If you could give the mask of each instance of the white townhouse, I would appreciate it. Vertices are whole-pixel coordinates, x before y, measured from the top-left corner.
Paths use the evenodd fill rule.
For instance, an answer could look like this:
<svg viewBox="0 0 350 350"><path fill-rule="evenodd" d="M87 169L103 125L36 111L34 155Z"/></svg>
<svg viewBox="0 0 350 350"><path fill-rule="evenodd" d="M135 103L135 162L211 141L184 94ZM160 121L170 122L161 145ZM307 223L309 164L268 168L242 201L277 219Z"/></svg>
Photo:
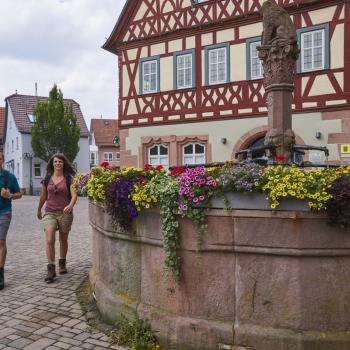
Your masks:
<svg viewBox="0 0 350 350"><path fill-rule="evenodd" d="M45 175L47 163L41 159L35 156L31 146L31 131L34 120L34 109L37 101L43 102L47 100L47 97L14 94L5 98L5 119L3 144L5 159L5 163L4 167L12 172L17 178L20 188L25 190L28 193L38 193L41 187L40 182ZM78 172L89 171L89 142L88 138L89 134L86 124L78 103L70 99L64 99L64 104L73 104L73 110L77 117L78 124L80 129L79 151L74 163Z"/></svg>

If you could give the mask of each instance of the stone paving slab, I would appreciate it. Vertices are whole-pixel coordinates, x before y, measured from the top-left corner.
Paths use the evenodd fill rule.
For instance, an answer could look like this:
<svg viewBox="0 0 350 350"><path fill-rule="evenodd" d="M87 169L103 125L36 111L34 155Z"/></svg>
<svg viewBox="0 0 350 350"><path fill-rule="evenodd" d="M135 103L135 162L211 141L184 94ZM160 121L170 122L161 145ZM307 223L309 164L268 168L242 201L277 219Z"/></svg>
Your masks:
<svg viewBox="0 0 350 350"><path fill-rule="evenodd" d="M68 275L58 275L55 283L47 284L43 281L46 273L45 238L41 222L36 219L36 210L39 197L25 196L20 200L13 202L13 218L8 236L8 254L5 269L5 289L0 292L0 349L13 350L22 349L26 350L87 349L112 349L127 350L124 348L109 344L104 334L91 329L86 322L76 298L75 290L86 277L91 266L91 232L88 222L88 202L86 198L79 198L74 211L74 221L69 240L69 250L67 258ZM56 255L58 252L58 235L56 241Z"/></svg>

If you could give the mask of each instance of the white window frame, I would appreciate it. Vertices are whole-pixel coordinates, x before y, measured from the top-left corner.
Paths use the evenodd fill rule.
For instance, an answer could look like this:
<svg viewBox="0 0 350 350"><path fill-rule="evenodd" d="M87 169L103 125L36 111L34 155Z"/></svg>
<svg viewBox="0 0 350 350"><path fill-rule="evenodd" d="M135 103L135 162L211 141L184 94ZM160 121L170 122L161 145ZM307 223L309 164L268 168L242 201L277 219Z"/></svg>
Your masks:
<svg viewBox="0 0 350 350"><path fill-rule="evenodd" d="M176 72L177 88L180 89L187 88L191 88L193 85L193 56L192 52L187 54L183 54L179 55L176 57L177 61L177 68ZM186 72L187 72L189 68L190 68L190 83L186 85ZM185 65L186 57L190 57L190 67L188 67L185 66ZM179 62L180 58L184 60L183 66L184 66L183 68L179 68ZM180 81L179 76L181 73L183 76L183 80L184 84L182 85L178 82Z"/></svg>
<svg viewBox="0 0 350 350"><path fill-rule="evenodd" d="M305 32L301 33L301 72L308 72L317 70L321 70L325 69L325 44L326 46L325 39L325 30L323 29L320 29L316 30L312 30ZM322 56L322 63L321 67L315 67L314 64L314 50L317 48L321 48ZM304 56L305 50L311 50L312 59L311 62L312 67L310 68L305 68ZM315 46L314 43L314 36L317 32L322 34L322 45L320 46ZM305 48L304 45L305 40L304 39L306 35L311 35L312 37L312 46L308 48Z"/></svg>
<svg viewBox="0 0 350 350"><path fill-rule="evenodd" d="M143 61L141 62L142 68L142 93L145 94L151 93L155 93L159 91L159 85L158 87L159 81L159 63L158 59L148 59L150 60ZM145 88L145 75L146 77L145 71L145 67L146 65L150 65L150 70L149 68L150 73L146 75L148 76L155 75L155 83L156 81L155 89L151 89L151 83L148 89ZM154 73L151 72L151 67L152 63L155 63L156 65L156 72Z"/></svg>
<svg viewBox="0 0 350 350"><path fill-rule="evenodd" d="M37 178L41 178L42 176L41 163L34 163L33 165L33 169L34 177ZM38 175L36 175L35 170L38 169L40 170L40 174Z"/></svg>
<svg viewBox="0 0 350 350"><path fill-rule="evenodd" d="M154 166L161 165L166 168L170 167L169 166L169 149L168 145L164 144L155 144L149 147L148 148L148 163L154 165ZM160 148L161 146L165 147L167 150L167 154L165 155L160 155ZM151 150L155 147L159 148L158 149L157 155L152 155L150 154ZM166 162L162 162L162 160L166 160Z"/></svg>
<svg viewBox="0 0 350 350"><path fill-rule="evenodd" d="M228 62L227 61L227 48L225 47L220 47L218 48L214 48L209 50L208 53L208 73L209 85L213 85L217 84L226 83L227 81L227 76L228 72L227 67ZM223 64L224 65L225 73L224 77L222 80L216 79L218 80L211 80L211 72L214 67L215 67L217 78L219 77L219 64ZM224 61L222 62L218 62L218 54L220 51L224 51ZM211 62L211 53L212 53L215 52L216 54L216 62Z"/></svg>
<svg viewBox="0 0 350 350"><path fill-rule="evenodd" d="M94 166L98 164L98 152L96 151L90 151L90 165ZM92 161L92 155L94 155L94 161Z"/></svg>
<svg viewBox="0 0 350 350"><path fill-rule="evenodd" d="M104 161L108 162L112 162L113 160L113 153L111 152L104 152Z"/></svg>
<svg viewBox="0 0 350 350"><path fill-rule="evenodd" d="M193 142L185 144L182 147L182 155L183 165L200 164L201 164L205 163L206 155L206 145L202 143L198 142ZM188 145L192 145L193 147L193 153L191 154L185 154L185 147L190 146ZM200 145L200 146L204 147L204 153L196 153L195 148L196 145ZM196 159L198 157L203 157L204 161L204 162L197 162ZM192 162L190 163L184 159L186 158L184 157L189 158L187 157L192 157Z"/></svg>
<svg viewBox="0 0 350 350"><path fill-rule="evenodd" d="M257 49L256 51L256 55L253 56L253 48L261 45L261 42L259 41L253 41L255 42L250 42L249 46L250 54L250 63L249 61L250 69L250 78L251 80L262 79L263 77L263 69L262 62L259 58ZM255 76L254 74L253 76L253 59L258 59L259 61L259 67L260 74Z"/></svg>

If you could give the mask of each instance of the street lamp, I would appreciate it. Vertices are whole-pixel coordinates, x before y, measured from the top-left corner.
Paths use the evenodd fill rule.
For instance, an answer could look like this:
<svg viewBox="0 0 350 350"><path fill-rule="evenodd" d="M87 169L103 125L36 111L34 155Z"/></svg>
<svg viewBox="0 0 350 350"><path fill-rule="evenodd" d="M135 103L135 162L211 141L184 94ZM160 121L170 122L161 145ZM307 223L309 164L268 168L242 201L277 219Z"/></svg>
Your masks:
<svg viewBox="0 0 350 350"><path fill-rule="evenodd" d="M31 161L30 162L30 181L29 194L32 195L33 195L33 187L32 170L32 161L34 157L34 155L33 153L29 153L25 152L27 153L23 153L23 159Z"/></svg>

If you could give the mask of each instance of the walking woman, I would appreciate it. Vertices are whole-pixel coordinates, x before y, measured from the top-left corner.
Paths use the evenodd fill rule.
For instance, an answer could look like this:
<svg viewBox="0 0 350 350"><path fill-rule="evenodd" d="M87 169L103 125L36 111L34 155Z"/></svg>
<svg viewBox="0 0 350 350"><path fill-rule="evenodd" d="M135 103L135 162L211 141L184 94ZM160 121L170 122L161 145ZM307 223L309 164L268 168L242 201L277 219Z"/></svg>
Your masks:
<svg viewBox="0 0 350 350"><path fill-rule="evenodd" d="M67 158L63 154L57 153L48 161L46 176L42 183L42 187L37 214L38 219L43 221L45 229L46 239L46 253L48 261L47 270L47 275L45 279L46 283L53 283L56 276L55 263L55 240L56 230L59 230L60 253L59 266L59 273L63 274L67 273L66 264L66 257L68 249L68 236L71 229L73 218L73 208L77 200L77 194L72 185L72 178L75 173L73 167ZM42 216L42 207L46 201L45 213Z"/></svg>

